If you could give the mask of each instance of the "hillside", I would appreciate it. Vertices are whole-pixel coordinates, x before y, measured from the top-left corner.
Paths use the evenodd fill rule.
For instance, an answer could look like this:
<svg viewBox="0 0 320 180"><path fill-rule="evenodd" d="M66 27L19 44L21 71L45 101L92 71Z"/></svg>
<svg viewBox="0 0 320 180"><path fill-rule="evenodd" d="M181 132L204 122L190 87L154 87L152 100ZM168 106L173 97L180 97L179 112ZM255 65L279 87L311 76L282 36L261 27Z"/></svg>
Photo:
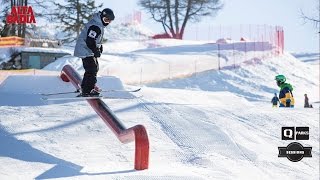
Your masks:
<svg viewBox="0 0 320 180"><path fill-rule="evenodd" d="M133 170L133 158L134 144L121 144L115 136L85 101L67 101L53 102L41 101L39 93L73 90L71 84L62 82L57 76L39 75L10 76L0 86L0 139L2 143L0 150L0 178L5 179L50 179L54 178L75 179L228 179L319 179L319 104L314 102L319 101L319 71L313 68L318 66L298 60L289 54L274 58L268 58L258 61L247 61L240 63L241 66L235 69L209 70L191 75L194 70L186 68L184 73L189 75L185 78L175 79L180 75L172 73L169 80L143 85L141 92L134 94L142 98L127 100L108 99L104 100L124 124L128 128L138 124L144 125L148 132L150 143L150 166L148 170L138 171ZM146 67L158 68L157 78L167 79L168 66L160 66L165 62L173 63L171 67L179 67L180 63L194 62L195 58L200 59L210 58L207 62L213 62L215 54L208 49L206 44L180 45L143 49L112 54L104 54L101 59L101 75L106 75L108 67L116 67L109 75L118 74L123 83L114 87L110 87L112 77L103 76L98 78L98 85L103 88L133 88L124 82L130 82L131 74L120 70L124 63L128 69L140 69L141 65L150 64ZM299 142L306 146L312 147L312 158L305 158L299 162L294 163L285 158L278 158L278 147L286 146L289 142L281 140L281 130L282 126L306 126L310 128L310 140ZM274 92L278 91L273 78L278 73L285 74L295 89L296 107L291 109L281 108L272 108L270 101ZM50 65L50 70L59 71L64 64L72 64L81 74L83 70L77 58L65 57ZM304 93L308 93L310 99L317 107L312 109L303 109L302 98ZM230 52L224 51L225 59L230 59ZM192 46L193 52L185 51ZM157 77L150 74L149 79ZM163 54L169 50L170 54Z"/></svg>

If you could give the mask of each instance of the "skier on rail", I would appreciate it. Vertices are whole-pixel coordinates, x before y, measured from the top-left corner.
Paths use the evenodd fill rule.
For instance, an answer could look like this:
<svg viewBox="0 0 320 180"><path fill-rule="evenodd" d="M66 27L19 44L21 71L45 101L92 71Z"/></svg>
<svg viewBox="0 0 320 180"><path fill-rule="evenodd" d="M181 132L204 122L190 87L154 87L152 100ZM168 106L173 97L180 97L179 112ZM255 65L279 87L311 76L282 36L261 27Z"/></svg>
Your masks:
<svg viewBox="0 0 320 180"><path fill-rule="evenodd" d="M113 11L108 8L106 8L102 11L94 14L92 19L85 25L80 34L77 40L74 52L74 56L81 58L83 63L83 66L85 70L84 76L81 85L81 93L77 96L85 96L83 97L92 96L99 96L100 92L95 87L97 80L96 76L99 69L98 58L100 57L103 50L102 43L103 36L104 32L104 28L112 22L115 18Z"/></svg>

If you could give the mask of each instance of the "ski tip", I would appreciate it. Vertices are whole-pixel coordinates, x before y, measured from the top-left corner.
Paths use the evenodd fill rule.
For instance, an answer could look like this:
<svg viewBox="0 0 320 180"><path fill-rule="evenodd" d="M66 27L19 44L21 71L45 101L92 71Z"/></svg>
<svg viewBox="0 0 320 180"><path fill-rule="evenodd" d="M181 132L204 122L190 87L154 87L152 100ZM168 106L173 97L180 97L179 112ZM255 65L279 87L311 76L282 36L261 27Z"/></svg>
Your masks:
<svg viewBox="0 0 320 180"><path fill-rule="evenodd" d="M133 92L137 92L141 90L141 88L138 88L138 89L131 91Z"/></svg>

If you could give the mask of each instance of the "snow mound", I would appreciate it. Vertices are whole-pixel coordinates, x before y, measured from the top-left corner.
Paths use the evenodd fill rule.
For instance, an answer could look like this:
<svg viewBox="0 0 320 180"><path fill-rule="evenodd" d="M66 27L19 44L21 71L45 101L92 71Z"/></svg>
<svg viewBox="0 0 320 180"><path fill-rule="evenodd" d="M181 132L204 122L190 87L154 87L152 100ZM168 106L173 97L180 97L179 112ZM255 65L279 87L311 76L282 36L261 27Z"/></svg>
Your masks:
<svg viewBox="0 0 320 180"><path fill-rule="evenodd" d="M175 79L171 80L167 80L157 83L152 83L147 86L180 89L188 89L206 91L228 91L252 101L270 101L274 93L278 93L279 89L275 83L274 78L276 74L284 74L287 78L287 82L293 85L294 89L293 92L296 102L296 106L303 107L304 95L305 93L309 95L314 103L315 102L319 101L319 70L314 69L312 66L298 60L288 53L282 56L258 61L252 60L252 62L247 61L246 63L237 68L228 68L217 71L215 70L198 73L188 78Z"/></svg>
<svg viewBox="0 0 320 180"><path fill-rule="evenodd" d="M0 93L24 94L33 94L48 93L52 93L66 91L71 91L75 90L71 83L62 81L60 77L56 76L47 76L19 75L10 75L0 86ZM105 90L112 89L123 89L122 82L118 78L110 76L105 76L103 77L98 77L98 81L97 85L101 88Z"/></svg>
<svg viewBox="0 0 320 180"><path fill-rule="evenodd" d="M59 58L54 62L49 64L43 68L43 70L56 71L61 71L64 66L66 65L70 65L76 70L82 72L83 70L82 64L82 60L79 58L74 56L69 55Z"/></svg>
<svg viewBox="0 0 320 180"><path fill-rule="evenodd" d="M137 23L132 23L134 24L112 24L105 29L105 38L109 40L109 41L124 40L145 40L150 39L150 38L154 33L149 29L141 24Z"/></svg>
<svg viewBox="0 0 320 180"><path fill-rule="evenodd" d="M62 81L60 77L56 76L47 76L19 75L12 75L7 78L0 86L0 106L34 106L45 105L51 102L41 100L42 94L43 93L71 92L75 91L74 87L71 83ZM102 77L98 77L98 81L97 86L105 90L113 89L124 89L122 83L118 78L110 76L106 76ZM63 101L58 103L64 103L69 101ZM67 97L71 95L65 95ZM64 97L63 95L59 97Z"/></svg>

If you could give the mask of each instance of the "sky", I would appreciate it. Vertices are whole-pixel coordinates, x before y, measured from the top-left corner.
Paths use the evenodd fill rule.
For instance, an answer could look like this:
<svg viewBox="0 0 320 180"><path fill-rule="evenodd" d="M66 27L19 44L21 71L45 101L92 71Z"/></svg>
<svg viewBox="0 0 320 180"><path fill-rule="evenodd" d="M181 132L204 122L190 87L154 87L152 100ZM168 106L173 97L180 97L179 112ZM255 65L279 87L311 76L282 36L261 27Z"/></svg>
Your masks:
<svg viewBox="0 0 320 180"><path fill-rule="evenodd" d="M186 30L185 39L197 39L201 40L201 35L204 35L203 40L208 40L209 26L226 26L243 24L244 25L264 25L281 26L284 28L285 38L285 50L297 52L319 52L319 35L316 28L313 24L307 23L305 24L300 14L300 9L306 14L312 16L319 14L316 7L317 7L318 0L303 0L305 1L297 0L248 0L224 0L224 7L215 17L205 18L199 23L190 23L189 26L190 30ZM136 11L142 11L142 23L155 32L163 32L162 27L158 24L154 23L148 14L142 10L142 8L137 5L138 0L127 0L125 7L122 1L114 0L103 1L101 0L97 0L97 2L104 2L105 7L113 8L116 17L122 18L131 12Z"/></svg>
<svg viewBox="0 0 320 180"><path fill-rule="evenodd" d="M187 26L184 38L190 40L217 40L217 38L226 38L217 36L221 36L221 31L217 33L217 29L221 26L226 28L222 28L222 32L227 33L232 39L233 34L239 33L239 25L262 25L281 26L284 28L285 42L285 50L292 52L319 52L319 32L313 24L309 23L305 23L300 14L301 10L307 15L314 17L319 17L319 13L317 7L320 1L316 0L258 0L223 0L224 4L224 8L214 17L205 17L199 23L191 22ZM116 20L123 21L127 16L135 11L142 11L142 24L148 27L155 33L164 33L162 26L152 20L150 15L145 12L141 7L137 5L138 0L126 0L125 5L123 5L123 1L115 0L96 0L97 3L103 3L105 7L111 8L115 12ZM230 29L227 28L232 25L232 33L229 33ZM57 0L58 2L63 0Z"/></svg>

